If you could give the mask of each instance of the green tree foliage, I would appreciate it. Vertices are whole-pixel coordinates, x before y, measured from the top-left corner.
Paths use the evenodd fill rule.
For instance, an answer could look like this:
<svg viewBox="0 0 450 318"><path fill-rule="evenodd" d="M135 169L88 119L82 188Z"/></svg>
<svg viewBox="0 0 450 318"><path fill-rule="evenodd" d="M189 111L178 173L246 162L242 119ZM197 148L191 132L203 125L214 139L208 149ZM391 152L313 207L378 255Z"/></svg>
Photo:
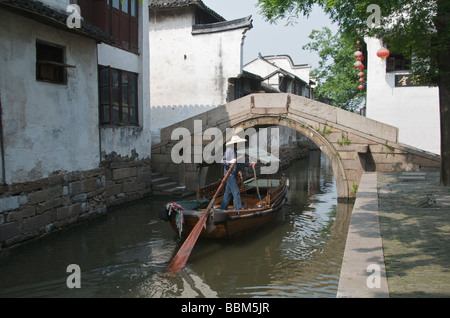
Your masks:
<svg viewBox="0 0 450 318"><path fill-rule="evenodd" d="M407 58L415 60L411 67L413 73L417 74L422 82L429 85L438 85L441 73L446 72L438 66L438 54L444 51L450 51L450 1L445 0L312 0L257 0L262 13L269 21L274 22L283 19L291 23L301 14L308 16L315 5L321 7L330 17L332 21L338 23L342 34L349 36L375 36L381 38L389 44L390 50L402 54ZM367 24L367 20L371 13L366 10L370 4L378 5L381 11L381 27L369 28Z"/></svg>
<svg viewBox="0 0 450 318"><path fill-rule="evenodd" d="M329 28L325 27L320 31L314 29L308 37L313 40L302 48L312 51L316 51L320 58L319 67L313 70L311 74L317 84L315 91L316 98L320 100L331 99L330 104L347 110L353 111L359 108L365 100L365 95L362 91L358 89L359 84L358 70L352 65L356 60L353 55L356 50L355 46L356 42L355 38L350 38L340 33L333 34Z"/></svg>
<svg viewBox="0 0 450 318"><path fill-rule="evenodd" d="M450 186L450 27L450 0L444 0L288 0L257 0L262 13L269 21L274 22L283 19L292 22L301 14L308 16L315 5L321 7L330 17L332 21L337 22L342 33L349 36L356 35L361 37L368 36L373 36L381 38L388 44L391 51L401 53L412 61L411 70L421 85L437 85L439 89L441 132L441 185ZM366 10L370 4L377 5L381 11L381 26L369 28L367 21L370 14Z"/></svg>

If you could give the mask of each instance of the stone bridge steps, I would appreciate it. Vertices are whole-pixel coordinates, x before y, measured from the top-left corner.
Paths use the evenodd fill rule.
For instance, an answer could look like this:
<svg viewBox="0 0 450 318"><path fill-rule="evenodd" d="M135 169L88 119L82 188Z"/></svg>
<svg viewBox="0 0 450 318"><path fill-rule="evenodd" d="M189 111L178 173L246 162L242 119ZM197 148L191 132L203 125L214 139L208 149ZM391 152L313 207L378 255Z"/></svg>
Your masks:
<svg viewBox="0 0 450 318"><path fill-rule="evenodd" d="M179 185L179 183L166 176L162 173L156 172L152 172L152 186L153 194L160 195L165 195L186 196L194 193L190 191L186 191L185 187Z"/></svg>

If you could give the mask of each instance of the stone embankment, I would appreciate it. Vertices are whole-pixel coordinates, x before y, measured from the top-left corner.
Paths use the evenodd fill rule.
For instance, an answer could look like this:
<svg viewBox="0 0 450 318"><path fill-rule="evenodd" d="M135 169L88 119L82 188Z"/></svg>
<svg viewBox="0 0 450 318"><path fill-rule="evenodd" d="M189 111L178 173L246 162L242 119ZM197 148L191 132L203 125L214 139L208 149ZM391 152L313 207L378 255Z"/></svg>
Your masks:
<svg viewBox="0 0 450 318"><path fill-rule="evenodd" d="M122 161L103 162L99 168L87 171L76 171L68 173L56 173L48 177L34 181L0 186L0 255L5 253L9 248L58 230L75 223L87 220L107 212L108 207L138 199L150 194L152 190L151 179L151 170L149 160L138 160Z"/></svg>
<svg viewBox="0 0 450 318"><path fill-rule="evenodd" d="M384 298L389 297L389 291L386 278L386 274L379 220L378 214L377 173L366 173L362 176L354 206L350 222L341 270L337 296L339 298Z"/></svg>

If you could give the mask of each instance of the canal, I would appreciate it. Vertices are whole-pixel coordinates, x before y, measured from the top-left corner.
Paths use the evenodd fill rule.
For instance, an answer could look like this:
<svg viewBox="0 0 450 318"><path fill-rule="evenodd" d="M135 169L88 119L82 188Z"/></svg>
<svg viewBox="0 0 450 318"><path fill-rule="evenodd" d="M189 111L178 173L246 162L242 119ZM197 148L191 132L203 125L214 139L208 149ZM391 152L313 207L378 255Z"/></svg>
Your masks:
<svg viewBox="0 0 450 318"><path fill-rule="evenodd" d="M325 156L317 151L312 151L309 157L293 162L284 172L289 176L291 186L284 212L284 220L248 238L223 242L198 241L186 266L179 275L171 279L162 274L182 243L169 224L160 220L157 214L167 199L151 198L116 209L105 216L85 224L53 234L14 250L9 256L0 259L0 297L233 297L336 297L340 271L352 204L345 202L338 202L336 184L330 164ZM67 272L67 268L71 263L80 267L81 288L68 289L66 281L72 272Z"/></svg>

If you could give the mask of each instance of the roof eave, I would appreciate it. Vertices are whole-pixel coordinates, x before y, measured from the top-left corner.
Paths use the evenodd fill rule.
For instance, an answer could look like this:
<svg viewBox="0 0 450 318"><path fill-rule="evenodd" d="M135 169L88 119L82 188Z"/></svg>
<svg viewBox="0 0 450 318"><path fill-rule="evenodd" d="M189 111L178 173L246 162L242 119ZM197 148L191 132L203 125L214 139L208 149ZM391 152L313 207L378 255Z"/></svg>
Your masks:
<svg viewBox="0 0 450 318"><path fill-rule="evenodd" d="M149 9L160 8L180 8L184 7L195 6L199 8L208 14L209 14L219 21L226 21L226 19L208 7L200 0L171 0L173 1L167 0L169 1L161 1L157 2L149 1Z"/></svg>
<svg viewBox="0 0 450 318"><path fill-rule="evenodd" d="M56 10L49 7L38 1L22 0L0 0L0 7L9 10L9 11L31 19L36 21L71 33L90 38L98 42L103 42L109 44L114 43L115 39L111 36L99 28L93 25L88 23L81 19L81 28L68 28L67 23L68 13Z"/></svg>
<svg viewBox="0 0 450 318"><path fill-rule="evenodd" d="M201 24L193 25L192 30L192 34L202 34L228 31L243 28L247 30L253 28L252 22L251 15L244 18L237 19L229 21L224 21L215 23L205 24Z"/></svg>

